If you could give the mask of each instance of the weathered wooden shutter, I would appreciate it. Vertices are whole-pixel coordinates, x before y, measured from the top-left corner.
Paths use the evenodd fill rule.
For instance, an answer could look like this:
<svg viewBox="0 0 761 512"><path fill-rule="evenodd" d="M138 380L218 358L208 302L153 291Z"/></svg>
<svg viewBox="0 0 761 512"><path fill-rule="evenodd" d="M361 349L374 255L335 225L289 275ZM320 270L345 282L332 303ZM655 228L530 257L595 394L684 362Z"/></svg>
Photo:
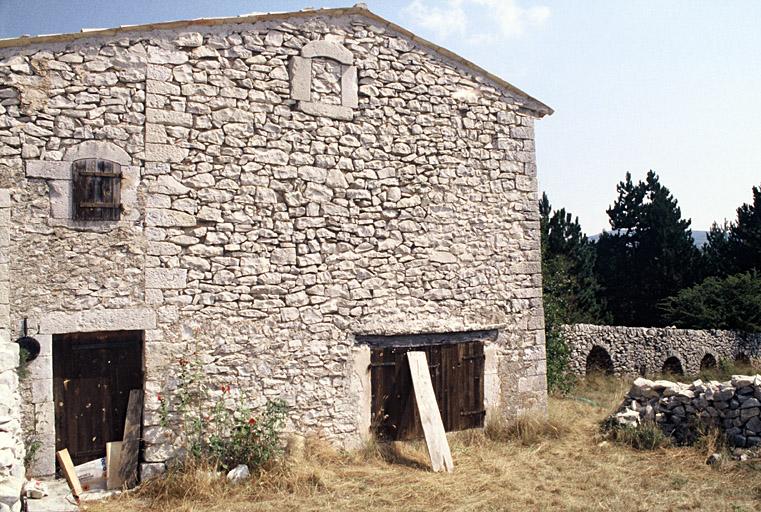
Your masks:
<svg viewBox="0 0 761 512"><path fill-rule="evenodd" d="M119 220L121 211L120 199L121 171L120 165L111 161L95 159L82 159L74 162L72 170L73 188L73 218L77 220Z"/></svg>
<svg viewBox="0 0 761 512"><path fill-rule="evenodd" d="M422 429L416 408L407 361L405 354L411 350L425 351L428 362L431 378L442 419L446 432L482 427L485 419L484 398L484 346L481 340L461 343L415 346L394 346L373 348L371 354L371 381L373 424L376 434L383 438L393 440L413 439L422 437Z"/></svg>

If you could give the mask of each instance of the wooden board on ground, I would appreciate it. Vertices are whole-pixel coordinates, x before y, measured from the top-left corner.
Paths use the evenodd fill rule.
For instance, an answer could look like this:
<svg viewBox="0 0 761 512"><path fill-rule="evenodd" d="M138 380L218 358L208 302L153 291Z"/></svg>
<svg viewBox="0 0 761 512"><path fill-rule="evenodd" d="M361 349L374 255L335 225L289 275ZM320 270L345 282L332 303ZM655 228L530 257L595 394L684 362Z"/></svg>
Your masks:
<svg viewBox="0 0 761 512"><path fill-rule="evenodd" d="M75 471L73 463L68 450L65 448L55 453L57 458L62 472L71 490L74 497L77 498L82 495L83 491L80 483Z"/></svg>
<svg viewBox="0 0 761 512"><path fill-rule="evenodd" d="M116 441L114 442L107 442L106 447L107 484L106 486L108 490L119 489L123 486L123 480L119 477L119 472L121 457L122 441Z"/></svg>
<svg viewBox="0 0 761 512"><path fill-rule="evenodd" d="M434 473L443 470L450 472L454 469L450 450L438 405L435 396L425 352L411 351L407 355L418 410Z"/></svg>
<svg viewBox="0 0 761 512"><path fill-rule="evenodd" d="M133 487L137 484L138 476L137 472L141 433L141 420L143 405L143 394L141 390L131 390L130 392L125 423L124 434L121 450L121 458L119 468L119 478L123 481L123 485L127 488Z"/></svg>

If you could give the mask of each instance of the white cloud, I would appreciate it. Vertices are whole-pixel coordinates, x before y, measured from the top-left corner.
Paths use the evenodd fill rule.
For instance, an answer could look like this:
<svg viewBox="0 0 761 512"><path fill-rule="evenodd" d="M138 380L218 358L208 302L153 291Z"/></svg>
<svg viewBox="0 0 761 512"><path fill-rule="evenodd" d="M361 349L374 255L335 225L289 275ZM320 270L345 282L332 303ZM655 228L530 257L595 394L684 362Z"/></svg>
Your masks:
<svg viewBox="0 0 761 512"><path fill-rule="evenodd" d="M497 40L504 37L517 37L523 34L527 28L535 28L544 24L551 14L550 8L543 5L524 7L515 0L446 0L436 4L431 0L413 0L402 11L412 25L431 31L438 39L462 38L471 43L482 43Z"/></svg>
<svg viewBox="0 0 761 512"><path fill-rule="evenodd" d="M403 9L403 13L409 18L412 24L431 31L438 37L445 40L451 36L461 36L465 34L466 30L466 16L462 6L463 0L449 0L443 3L442 7L433 7L429 5L423 0L413 0L410 4Z"/></svg>

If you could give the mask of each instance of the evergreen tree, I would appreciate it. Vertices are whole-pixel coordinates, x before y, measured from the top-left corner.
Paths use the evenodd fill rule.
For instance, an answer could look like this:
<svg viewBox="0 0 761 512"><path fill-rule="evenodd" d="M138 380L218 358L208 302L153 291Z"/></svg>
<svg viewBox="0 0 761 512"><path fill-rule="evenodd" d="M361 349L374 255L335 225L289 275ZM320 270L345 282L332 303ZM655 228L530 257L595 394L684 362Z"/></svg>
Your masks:
<svg viewBox="0 0 761 512"><path fill-rule="evenodd" d="M594 245L582 231L579 221L564 209L553 211L545 192L540 203L542 242L542 261L545 293L556 299L561 305L563 321L569 323L593 323L601 321L603 313L598 297L599 286L594 272L596 251Z"/></svg>
<svg viewBox="0 0 761 512"><path fill-rule="evenodd" d="M761 187L752 187L753 198L751 203L745 203L738 208L736 220L722 225L714 224L709 232L707 242L702 251L706 275L710 276L697 286L684 289L663 302L662 309L670 322L681 327L704 329L710 328L733 329L761 332Z"/></svg>
<svg viewBox="0 0 761 512"><path fill-rule="evenodd" d="M752 270L761 270L761 187L752 187L753 198L751 203L745 203L737 209L737 217L735 221L721 226L714 224L709 233L708 240L703 249L707 275L722 277Z"/></svg>
<svg viewBox="0 0 761 512"><path fill-rule="evenodd" d="M690 228L690 220L683 219L677 202L668 189L661 184L656 173L650 170L645 180L634 184L629 173L617 187L618 197L613 205L607 211L612 229L603 233L597 244L596 270L613 323L634 326L663 326L666 321L657 305L660 301L695 283L697 278L700 253L695 247Z"/></svg>
<svg viewBox="0 0 761 512"><path fill-rule="evenodd" d="M729 240L735 266L734 273L756 269L761 270L761 187L752 187L753 199L751 204L744 204L737 209L737 221L729 227Z"/></svg>
<svg viewBox="0 0 761 512"><path fill-rule="evenodd" d="M703 274L707 276L718 276L722 277L733 273L737 267L732 253L729 233L730 225L726 221L722 226L714 222L707 235L707 239L705 244L701 250L703 258Z"/></svg>
<svg viewBox="0 0 761 512"><path fill-rule="evenodd" d="M548 385L550 389L557 391L566 391L572 382L566 371L569 354L568 349L561 335L560 326L566 323L600 322L602 312L596 294L598 287L594 273L594 263L595 253L594 246L582 232L579 222L563 209L553 212L546 194L543 195L539 205L541 219L542 262Z"/></svg>
<svg viewBox="0 0 761 512"><path fill-rule="evenodd" d="M755 272L745 272L722 278L710 277L694 287L684 289L674 296L664 301L663 308L670 323L682 328L705 329L729 329L756 332L761 332L761 277Z"/></svg>

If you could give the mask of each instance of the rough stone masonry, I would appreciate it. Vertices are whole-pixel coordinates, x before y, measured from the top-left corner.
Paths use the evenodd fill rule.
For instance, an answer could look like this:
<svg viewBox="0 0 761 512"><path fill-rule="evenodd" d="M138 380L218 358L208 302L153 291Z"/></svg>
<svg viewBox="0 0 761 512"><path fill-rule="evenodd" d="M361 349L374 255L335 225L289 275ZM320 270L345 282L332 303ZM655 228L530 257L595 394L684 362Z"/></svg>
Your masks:
<svg viewBox="0 0 761 512"><path fill-rule="evenodd" d="M722 330L700 330L669 328L653 328L576 324L562 326L562 333L569 349L569 370L575 374L582 375L592 370L606 369L617 375L657 374L666 372L696 375L707 366L715 366L722 360L761 360L761 334ZM607 368L599 366L601 362L594 356L600 356L606 360Z"/></svg>
<svg viewBox="0 0 761 512"><path fill-rule="evenodd" d="M493 75L360 7L170 23L0 42L0 187L8 205L0 219L8 224L0 270L10 283L8 300L0 304L4 345L18 338L23 318L43 348L20 386L23 400L9 399L0 414L0 456L8 452L18 466L17 403L22 403L23 426L42 440L33 472L51 474L55 443L51 347L57 334L134 329L143 332L145 389L143 472L159 471L174 450L160 424L158 395L176 371L178 359L192 354L201 360L209 380L248 392L259 406L268 398L282 397L289 406L289 430L318 434L349 447L369 434L369 348L358 344L354 336L498 330L498 337L486 347L485 408L504 415L546 408L545 360L533 122L552 110ZM72 162L84 159L106 160L121 168L120 219L113 221L77 221L72 211ZM13 389L15 379L1 374L2 385Z"/></svg>

